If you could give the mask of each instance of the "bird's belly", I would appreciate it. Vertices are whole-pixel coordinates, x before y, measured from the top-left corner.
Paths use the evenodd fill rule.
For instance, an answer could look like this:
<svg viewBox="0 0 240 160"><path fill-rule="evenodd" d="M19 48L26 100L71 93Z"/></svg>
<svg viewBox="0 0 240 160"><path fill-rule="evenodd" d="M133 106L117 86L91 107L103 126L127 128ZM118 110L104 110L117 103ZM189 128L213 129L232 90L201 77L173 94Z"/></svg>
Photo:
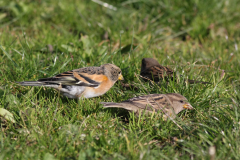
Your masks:
<svg viewBox="0 0 240 160"><path fill-rule="evenodd" d="M80 86L68 86L64 88L61 88L61 93L62 91L63 95L68 97L69 98L79 98L81 97L83 92L85 91L86 87Z"/></svg>
<svg viewBox="0 0 240 160"><path fill-rule="evenodd" d="M91 87L88 88L84 91L83 96L85 98L90 98L99 96L105 93L107 91L99 92L95 92L97 91L93 89L95 88L89 88Z"/></svg>

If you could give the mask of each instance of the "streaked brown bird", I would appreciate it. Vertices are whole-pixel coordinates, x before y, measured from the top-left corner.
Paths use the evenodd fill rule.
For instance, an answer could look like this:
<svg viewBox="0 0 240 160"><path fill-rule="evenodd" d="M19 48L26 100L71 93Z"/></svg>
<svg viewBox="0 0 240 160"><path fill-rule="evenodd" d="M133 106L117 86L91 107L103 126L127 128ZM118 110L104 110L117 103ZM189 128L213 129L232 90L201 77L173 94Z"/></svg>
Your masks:
<svg viewBox="0 0 240 160"><path fill-rule="evenodd" d="M152 58L143 58L142 61L141 71L140 74L143 78L145 81L150 80L155 81L153 82L158 82L162 80L164 77L167 81L169 78L173 79L174 74L173 70L167 67L163 66L160 65L157 60L156 60ZM209 82L205 82L201 81L191 80L187 79L186 81L187 81L191 84L195 83L210 84Z"/></svg>
<svg viewBox="0 0 240 160"><path fill-rule="evenodd" d="M132 98L127 100L120 103L108 102L99 102L106 108L122 108L135 113L137 116L141 112L145 111L148 115L155 113L163 114L163 118L165 119L169 116L173 118L175 118L178 113L185 109L194 109L185 97L179 94L175 93L169 93L167 94L151 94ZM167 114L169 115L167 117L166 113Z"/></svg>

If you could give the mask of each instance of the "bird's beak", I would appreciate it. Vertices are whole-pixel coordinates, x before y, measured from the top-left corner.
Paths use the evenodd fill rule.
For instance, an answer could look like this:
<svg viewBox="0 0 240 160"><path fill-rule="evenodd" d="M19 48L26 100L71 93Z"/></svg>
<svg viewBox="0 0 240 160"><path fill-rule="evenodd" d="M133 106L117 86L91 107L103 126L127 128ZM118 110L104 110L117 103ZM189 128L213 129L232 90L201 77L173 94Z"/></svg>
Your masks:
<svg viewBox="0 0 240 160"><path fill-rule="evenodd" d="M118 80L124 80L123 76L121 74L118 76Z"/></svg>
<svg viewBox="0 0 240 160"><path fill-rule="evenodd" d="M191 110L194 109L190 104L185 104L184 103L183 108Z"/></svg>

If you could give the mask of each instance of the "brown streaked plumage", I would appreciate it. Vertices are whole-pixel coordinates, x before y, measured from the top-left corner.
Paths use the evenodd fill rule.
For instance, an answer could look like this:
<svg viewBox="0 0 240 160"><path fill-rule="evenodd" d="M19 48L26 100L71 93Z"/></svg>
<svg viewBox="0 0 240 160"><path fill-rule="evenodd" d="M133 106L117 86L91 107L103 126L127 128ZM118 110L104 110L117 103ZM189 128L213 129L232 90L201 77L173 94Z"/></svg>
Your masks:
<svg viewBox="0 0 240 160"><path fill-rule="evenodd" d="M169 67L161 66L158 62L158 61L152 58L143 58L142 61L142 63L140 75L142 76L145 81L150 80L157 82L161 81L164 78L169 79L167 78L173 79L173 77L174 73L172 69L168 68ZM187 79L187 81L191 84L195 83L210 84L209 82L198 81L192 80Z"/></svg>
<svg viewBox="0 0 240 160"><path fill-rule="evenodd" d="M156 113L163 113L162 109L167 114L173 118L175 118L178 113L185 109L193 109L193 108L190 103L188 103L186 98L183 96L179 94L175 93L169 93L167 94L151 94L132 98L127 100L120 103L108 102L99 102L106 108L122 108L135 113L138 115L141 112L145 111L145 113L151 113L149 114ZM167 118L167 115L163 114L163 119Z"/></svg>
<svg viewBox="0 0 240 160"><path fill-rule="evenodd" d="M105 64L98 67L87 67L64 72L53 77L40 79L37 81L32 81L16 82L21 85L26 86L43 86L50 87L56 89L60 91L66 96L70 98L89 98L99 96L107 92L114 84L117 80L123 80L121 69L115 65L111 64Z"/></svg>

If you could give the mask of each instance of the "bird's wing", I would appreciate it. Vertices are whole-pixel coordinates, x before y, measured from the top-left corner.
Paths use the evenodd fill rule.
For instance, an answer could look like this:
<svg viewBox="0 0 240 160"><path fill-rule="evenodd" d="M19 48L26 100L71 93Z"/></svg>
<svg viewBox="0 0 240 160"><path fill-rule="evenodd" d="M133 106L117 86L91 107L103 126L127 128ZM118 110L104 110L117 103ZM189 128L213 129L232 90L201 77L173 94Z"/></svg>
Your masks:
<svg viewBox="0 0 240 160"><path fill-rule="evenodd" d="M156 111L164 109L168 109L172 108L171 105L164 95L160 94L148 94L150 95L141 96L132 98L122 102L123 103L127 103L136 106L140 109L145 109L149 111Z"/></svg>
<svg viewBox="0 0 240 160"><path fill-rule="evenodd" d="M171 76L173 75L173 71L170 68L159 65L157 66L153 66L149 68L147 68L141 71L141 76L148 78L152 80L156 80L157 81L162 78L167 76Z"/></svg>
<svg viewBox="0 0 240 160"><path fill-rule="evenodd" d="M74 70L65 72L57 75L53 77L47 78L43 78L38 80L39 82L43 82L46 84L53 84L70 85L79 86L94 87L98 87L103 81L108 80L107 76L106 76L102 74L97 74L96 71L93 75L91 71L91 73L85 71L81 69L77 69L79 70Z"/></svg>

